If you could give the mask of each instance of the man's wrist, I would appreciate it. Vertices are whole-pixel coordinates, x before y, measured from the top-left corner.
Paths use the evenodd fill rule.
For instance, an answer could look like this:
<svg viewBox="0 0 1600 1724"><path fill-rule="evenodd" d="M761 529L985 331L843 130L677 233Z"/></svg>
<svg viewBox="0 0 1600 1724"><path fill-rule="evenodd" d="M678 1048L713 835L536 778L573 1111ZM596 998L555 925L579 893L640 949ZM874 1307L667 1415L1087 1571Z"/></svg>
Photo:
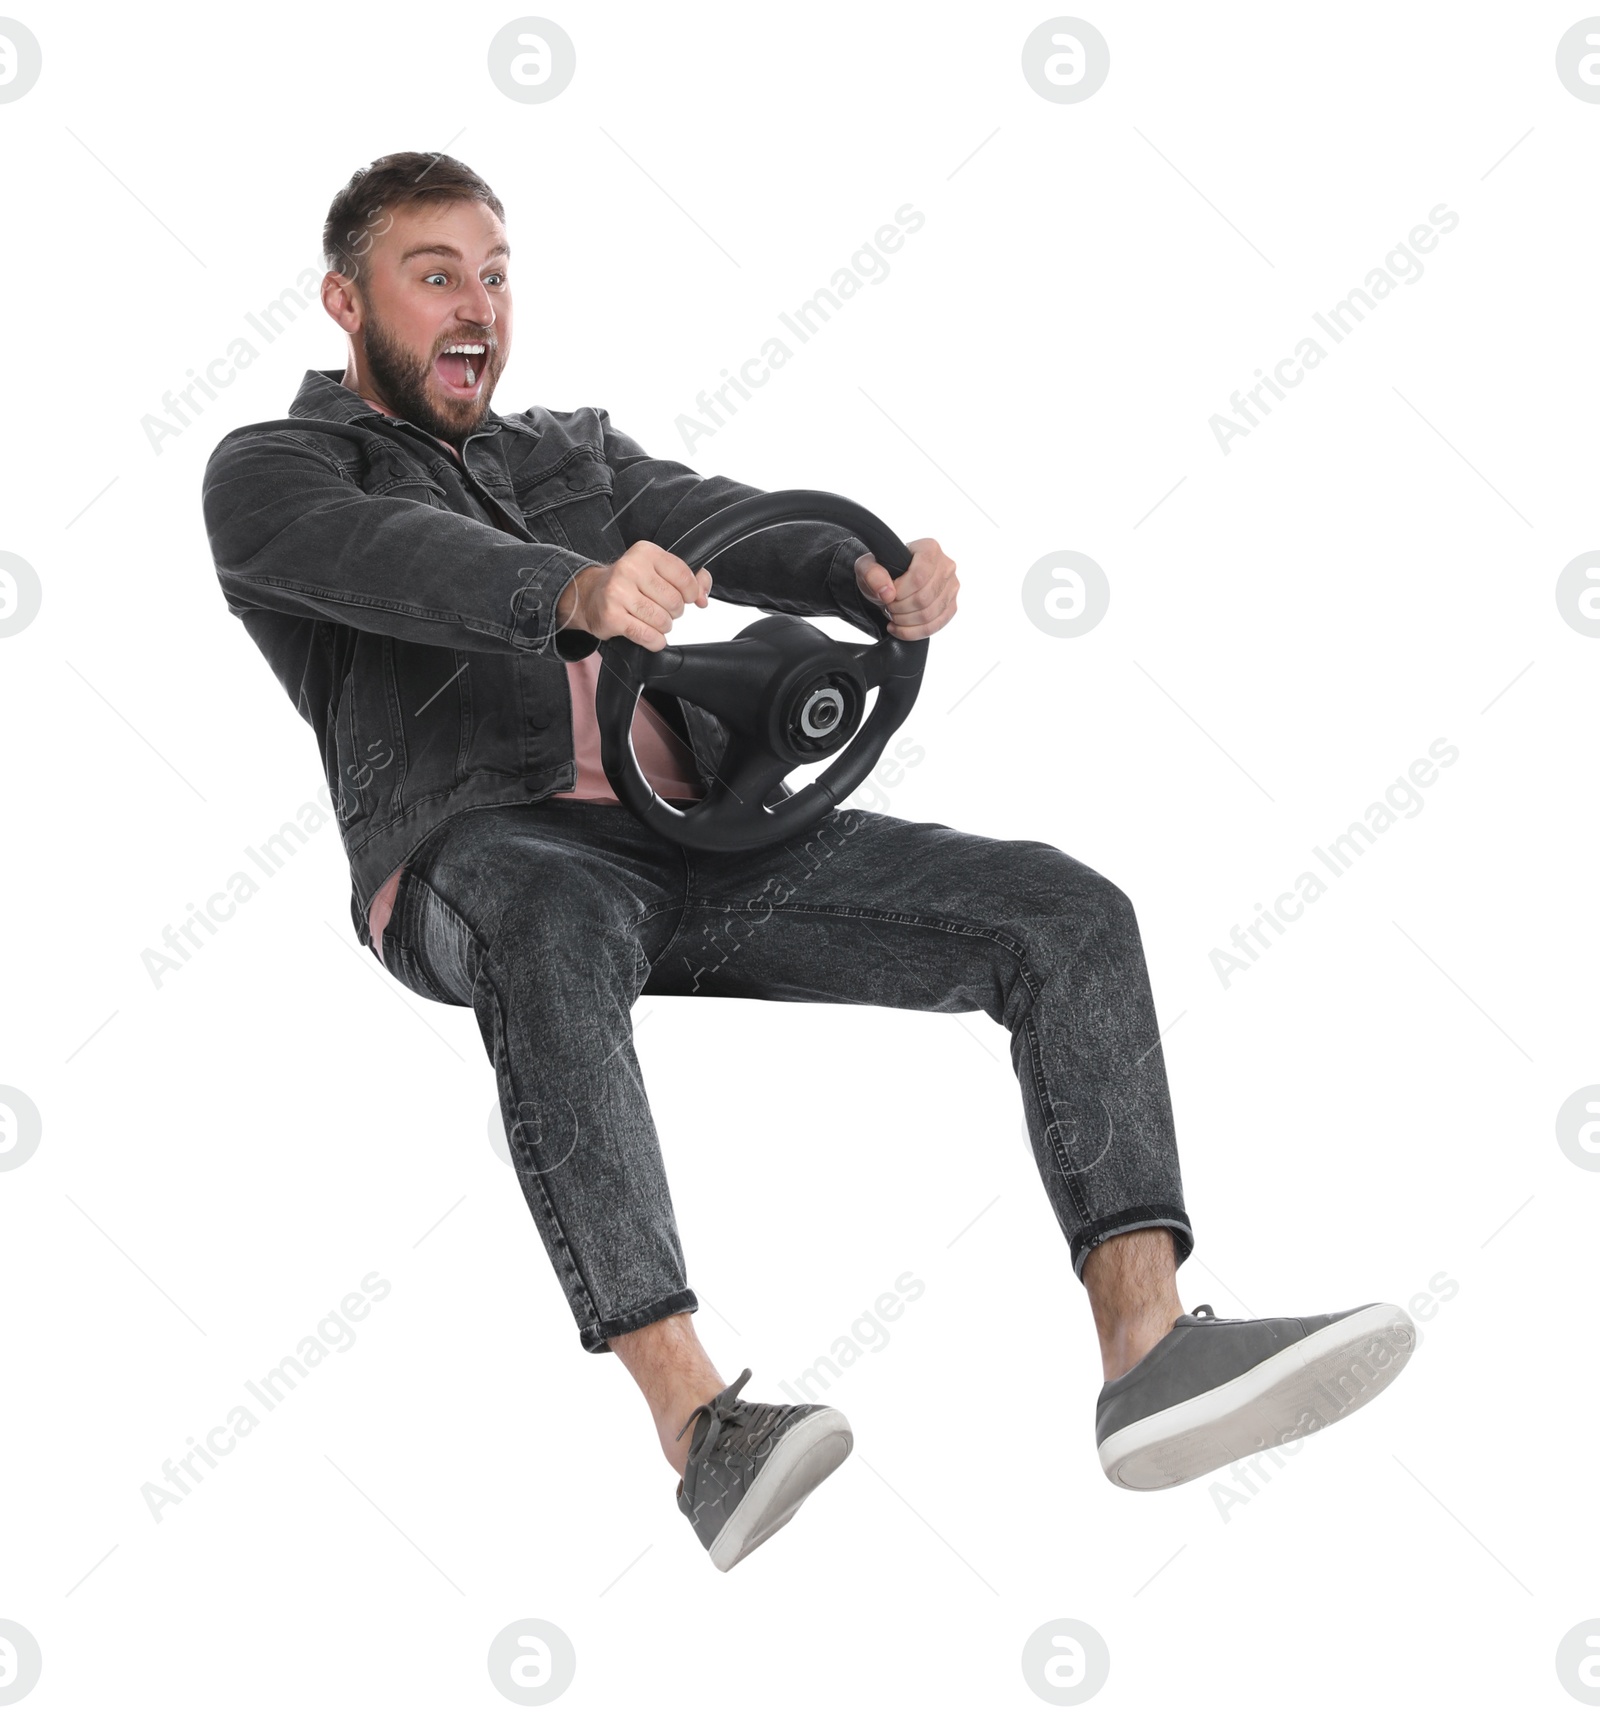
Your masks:
<svg viewBox="0 0 1600 1724"><path fill-rule="evenodd" d="M577 571L558 596L555 611L555 629L583 628L584 600L587 594L588 582L587 577L601 566L591 564Z"/></svg>

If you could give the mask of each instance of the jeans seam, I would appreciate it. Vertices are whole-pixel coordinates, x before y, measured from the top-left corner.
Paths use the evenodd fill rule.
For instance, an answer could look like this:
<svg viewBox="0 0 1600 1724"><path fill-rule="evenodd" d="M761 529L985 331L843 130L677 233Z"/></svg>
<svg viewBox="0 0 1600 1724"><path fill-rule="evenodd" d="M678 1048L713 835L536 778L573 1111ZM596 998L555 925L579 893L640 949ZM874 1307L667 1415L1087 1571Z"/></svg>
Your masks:
<svg viewBox="0 0 1600 1724"><path fill-rule="evenodd" d="M576 1256L566 1232L559 1219L542 1170L534 1165L531 1170L551 1233L586 1304L591 1324L600 1322L593 1289ZM493 976L487 964L480 961L475 979L475 989L480 981L485 985L494 1004L496 1035L495 1065L520 1118L521 1106L516 1094L510 1067L506 1012ZM515 1148L508 1133L508 1147L511 1151L519 1182L526 1195L527 1185L516 1163Z"/></svg>
<svg viewBox="0 0 1600 1724"><path fill-rule="evenodd" d="M686 907L675 905L671 899L647 907L629 922L625 931L633 948L635 959L634 991L636 999L647 983L652 966L644 950L644 944L638 933L645 923L658 916L678 908L679 918L677 926L681 927ZM670 937L662 951L672 943ZM676 927L672 939L676 937Z"/></svg>
<svg viewBox="0 0 1600 1724"><path fill-rule="evenodd" d="M487 961L488 948L470 921L420 874L416 882L428 890L447 914L466 930L475 958L472 980L474 997L480 984L485 986L493 1002L496 1033L495 1065L497 1076L503 1076L506 1092L511 1098L520 1120L521 1105L512 1080L509 1056L508 1017L491 969ZM535 1165L532 1169L542 1207L552 1234L589 1311L591 1321L599 1322L598 1309L590 1281L578 1261L570 1240L559 1218L542 1170ZM516 1169L515 1148L508 1132L508 1145ZM517 1167L518 1179L526 1195L527 1185Z"/></svg>
<svg viewBox="0 0 1600 1724"><path fill-rule="evenodd" d="M1081 1282L1089 1254L1107 1240L1127 1232L1165 1226L1173 1236L1175 1267L1181 1267L1193 1250L1193 1227L1185 1209L1180 1205L1146 1204L1117 1211L1085 1224L1069 1241L1075 1274Z"/></svg>
<svg viewBox="0 0 1600 1724"><path fill-rule="evenodd" d="M483 967L484 946L476 930L457 909L434 888L424 875L418 874L414 883L426 891L455 923L465 930L474 954L475 966L471 980L474 986ZM422 942L420 938L422 913L421 900L417 900L417 909L411 912L411 899L409 895L406 907L412 916L413 925L410 931L413 937L407 943L413 954L420 954Z"/></svg>
<svg viewBox="0 0 1600 1724"><path fill-rule="evenodd" d="M616 1329L616 1335L621 1336L645 1325L638 1319L661 1320L650 1315L659 1312L661 1316L683 1313L691 1314L699 1310L697 1297L686 1283L672 1291L609 1318L594 1317L594 1321L580 1330L580 1341L586 1351L608 1351L609 1347L589 1348L588 1339L606 1342L615 1337L601 1332L616 1325L624 1325ZM663 1313L661 1307L671 1307Z"/></svg>
<svg viewBox="0 0 1600 1724"><path fill-rule="evenodd" d="M657 962L662 962L684 928L692 902L693 860L691 853L682 846L678 846L684 861L685 873L683 894L679 906L678 919L668 939L663 946ZM653 909L636 919L630 928L630 933L651 915L659 912ZM670 908L672 903L669 899L660 909Z"/></svg>
<svg viewBox="0 0 1600 1724"><path fill-rule="evenodd" d="M397 890L397 903L393 906L390 922L383 933L386 947L392 937L397 949L397 959L404 957L415 990L435 1003L446 1005L452 1004L435 985L421 958L419 936L421 910L416 888L432 889L414 864L407 864Z"/></svg>

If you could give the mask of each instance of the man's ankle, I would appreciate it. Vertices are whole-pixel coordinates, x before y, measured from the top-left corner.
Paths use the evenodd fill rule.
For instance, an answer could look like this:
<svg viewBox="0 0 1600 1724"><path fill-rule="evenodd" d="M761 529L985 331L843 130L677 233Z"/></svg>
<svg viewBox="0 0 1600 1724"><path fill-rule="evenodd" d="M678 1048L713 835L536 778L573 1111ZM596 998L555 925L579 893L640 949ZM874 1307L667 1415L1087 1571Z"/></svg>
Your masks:
<svg viewBox="0 0 1600 1724"><path fill-rule="evenodd" d="M1176 1303L1170 1312L1147 1315L1100 1337L1104 1378L1109 1381L1133 1369L1173 1328L1177 1317L1183 1313L1181 1303Z"/></svg>
<svg viewBox="0 0 1600 1724"><path fill-rule="evenodd" d="M610 1350L620 1358L646 1397L665 1457L681 1475L686 1463L687 1450L695 1432L692 1424L679 1439L678 1433L698 1405L710 1399L726 1385L696 1338L690 1314L679 1313L610 1339Z"/></svg>
<svg viewBox="0 0 1600 1724"><path fill-rule="evenodd" d="M1170 1232L1165 1226L1133 1229L1103 1241L1090 1252L1081 1276L1091 1303L1107 1381L1130 1371L1171 1328L1184 1309L1175 1283L1175 1246Z"/></svg>
<svg viewBox="0 0 1600 1724"><path fill-rule="evenodd" d="M681 1476L686 1466L688 1451L696 1435L699 1422L698 1417L691 1418L695 1409L713 1396L719 1390L709 1389L695 1397L688 1396L674 1400L670 1405L662 1408L656 1416L657 1430L665 1456Z"/></svg>

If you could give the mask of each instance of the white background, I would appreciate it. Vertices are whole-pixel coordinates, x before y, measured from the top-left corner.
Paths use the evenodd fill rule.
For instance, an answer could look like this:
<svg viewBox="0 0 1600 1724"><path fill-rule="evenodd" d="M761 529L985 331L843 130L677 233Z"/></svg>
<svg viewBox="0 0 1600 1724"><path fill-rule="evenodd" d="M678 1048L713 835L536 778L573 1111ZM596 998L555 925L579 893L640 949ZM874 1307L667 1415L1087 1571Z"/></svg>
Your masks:
<svg viewBox="0 0 1600 1724"><path fill-rule="evenodd" d="M548 105L508 101L485 70L507 8L283 5L234 13L28 4L44 75L0 120L7 210L4 548L39 571L41 613L0 647L6 794L3 1082L40 1108L41 1148L0 1183L4 1494L0 1612L38 1637L45 1673L19 1718L501 1718L514 1712L486 1677L488 1642L518 1617L555 1621L578 1649L568 1717L1045 1714L1020 1674L1023 1641L1054 1617L1089 1621L1112 1654L1098 1717L1579 1716L1554 1674L1557 1642L1600 1608L1595 1579L1593 1247L1600 1179L1559 1152L1556 1109L1596 1081L1594 689L1600 649L1557 612L1557 572L1600 541L1595 492L1595 173L1600 114L1557 80L1555 46L1582 12L1564 7L1093 5L1112 70L1088 101L1048 103L1022 78L1021 46L1048 8L579 4L550 11L576 42L576 78ZM343 364L338 333L315 304L158 455L140 424L317 260L326 206L357 165L404 148L450 149L497 188L516 253L517 343L496 407L601 405L649 450L760 486L837 489L956 557L963 589L905 730L927 753L888 795L894 815L1056 843L1126 888L1139 908L1198 1242L1179 1289L1224 1315L1313 1313L1455 1283L1394 1389L1306 1447L1226 1516L1207 1480L1145 1497L1110 1487L1093 1451L1099 1362L1087 1306L1027 1150L1004 1030L984 1016L645 997L634 1016L709 1351L771 1400L908 1269L927 1290L834 1387L857 1451L773 1542L724 1577L679 1514L645 1409L618 1361L585 1354L514 1177L490 1146L493 1078L471 1015L408 995L353 940L345 863L331 823L159 989L140 958L319 789L315 743L219 593L198 506L205 459L227 429L284 414L305 370ZM908 201L927 221L868 287L692 457L674 424ZM285 1403L157 1524L140 1492L373 1270L393 1291ZM1257 963L1222 986L1209 956L1443 736L1460 759ZM1208 425L1443 201L1460 225L1254 432L1222 454ZM1099 562L1112 603L1090 634L1054 639L1023 611L1023 573L1058 549ZM707 637L751 619L713 606Z"/></svg>

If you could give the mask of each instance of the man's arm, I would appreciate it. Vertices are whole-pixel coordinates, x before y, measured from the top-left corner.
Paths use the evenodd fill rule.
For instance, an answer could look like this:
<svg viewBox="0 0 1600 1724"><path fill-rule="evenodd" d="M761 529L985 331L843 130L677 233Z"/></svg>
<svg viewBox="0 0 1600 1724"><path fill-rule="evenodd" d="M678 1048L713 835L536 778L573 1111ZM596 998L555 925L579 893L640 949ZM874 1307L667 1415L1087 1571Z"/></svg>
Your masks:
<svg viewBox="0 0 1600 1724"><path fill-rule="evenodd" d="M229 434L212 453L203 482L204 516L220 583L234 614L258 607L427 644L467 650L548 653L562 659L581 658L596 650L596 638L578 630L558 630L556 602L573 577L596 559L563 546L527 542L481 522L401 496L367 494L293 432Z"/></svg>
<svg viewBox="0 0 1600 1724"><path fill-rule="evenodd" d="M857 586L855 564L869 547L835 525L792 522L753 534L712 560L712 597L767 610L803 616L836 615L875 636L883 634L886 613ZM611 425L607 411L599 409L606 461L614 471L613 504L619 528L629 545L643 539L667 548L688 531L730 504L767 493L723 476L704 477L680 462L652 457L632 438Z"/></svg>

